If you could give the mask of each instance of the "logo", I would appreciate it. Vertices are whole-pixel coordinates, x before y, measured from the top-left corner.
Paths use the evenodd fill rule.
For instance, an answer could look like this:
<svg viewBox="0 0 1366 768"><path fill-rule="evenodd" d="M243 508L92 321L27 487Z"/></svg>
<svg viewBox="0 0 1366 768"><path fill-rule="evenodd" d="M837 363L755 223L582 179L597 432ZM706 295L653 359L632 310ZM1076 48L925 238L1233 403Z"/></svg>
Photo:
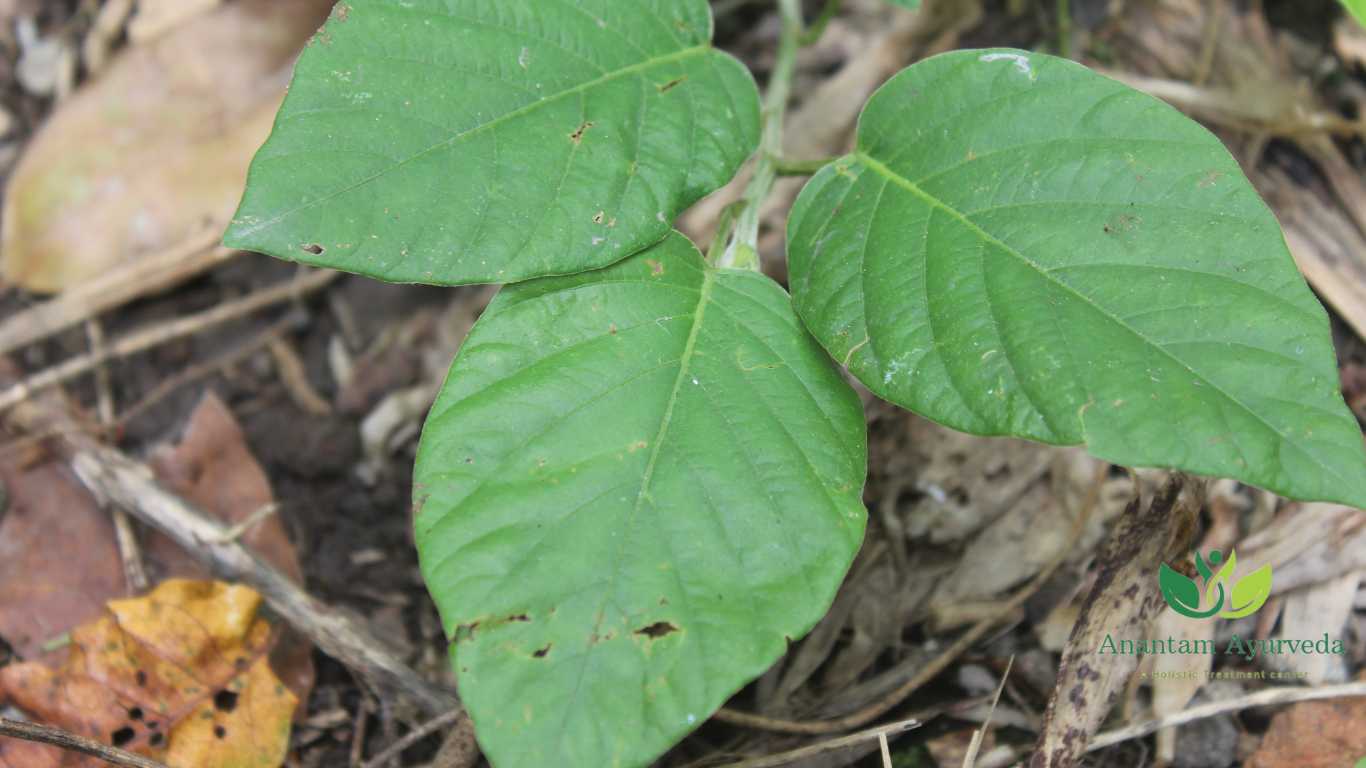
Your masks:
<svg viewBox="0 0 1366 768"><path fill-rule="evenodd" d="M1221 618L1232 619L1248 616L1260 609L1269 597L1272 585L1272 567L1266 565L1238 580L1234 580L1237 559L1236 552L1231 550L1227 560L1215 575L1210 567L1220 567L1222 556L1218 549L1208 552L1208 561L1197 551L1195 558L1196 568L1204 583L1203 601L1206 607L1202 609L1201 589L1194 580L1162 563L1159 573L1159 582L1163 596L1169 606L1179 614L1193 618L1211 618L1217 616Z"/></svg>

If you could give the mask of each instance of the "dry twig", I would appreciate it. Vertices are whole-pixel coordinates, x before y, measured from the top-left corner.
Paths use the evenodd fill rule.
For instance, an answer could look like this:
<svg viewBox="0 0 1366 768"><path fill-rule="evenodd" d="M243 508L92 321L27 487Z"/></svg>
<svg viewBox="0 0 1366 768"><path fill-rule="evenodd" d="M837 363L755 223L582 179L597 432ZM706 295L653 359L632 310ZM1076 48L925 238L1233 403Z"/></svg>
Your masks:
<svg viewBox="0 0 1366 768"><path fill-rule="evenodd" d="M160 253L148 256L72 287L53 299L13 315L0 324L0 354L6 354L16 349L77 325L90 318L139 297L149 295L183 281L235 256L238 252L216 247L222 230L216 228L208 228L174 247Z"/></svg>
<svg viewBox="0 0 1366 768"><path fill-rule="evenodd" d="M118 503L144 522L166 534L218 575L249 585L261 593L272 609L320 648L378 689L412 701L421 710L430 714L447 712L460 707L455 694L420 677L365 628L300 590L289 578L228 537L225 527L160 485L146 466L113 449L102 445L75 426L69 416L35 403L21 403L8 414L13 424L30 431L56 431L77 475L96 495Z"/></svg>
<svg viewBox="0 0 1366 768"><path fill-rule="evenodd" d="M79 356L29 377L0 394L0 410L10 408L26 399L33 393L63 383L88 372L109 360L128 356L244 316L276 303L282 302L322 288L337 278L341 273L323 270L308 273L297 279L286 281L235 300L222 303L206 311L132 332L103 349Z"/></svg>
<svg viewBox="0 0 1366 768"><path fill-rule="evenodd" d="M47 744L94 757L111 764L128 768L168 768L163 764L140 755L100 743L57 728L0 717L0 735Z"/></svg>
<svg viewBox="0 0 1366 768"><path fill-rule="evenodd" d="M923 723L918 719L908 719L886 725L880 726L785 752L730 764L725 768L776 768L804 761L814 757L836 751L873 739L883 740L889 735L902 733L919 727Z"/></svg>
<svg viewBox="0 0 1366 768"><path fill-rule="evenodd" d="M1165 728L1173 727L1226 713L1239 711L1251 708L1314 700L1355 697L1366 697L1366 681L1310 688L1284 687L1265 689L1251 694L1192 707L1160 718L1152 719L1098 734L1086 748L1087 752L1098 750L1128 740L1143 737Z"/></svg>
<svg viewBox="0 0 1366 768"><path fill-rule="evenodd" d="M448 726L470 729L472 725L464 709L460 708L443 713L420 725L387 747L364 764L361 768L380 768L388 762L398 757L406 750L428 736Z"/></svg>

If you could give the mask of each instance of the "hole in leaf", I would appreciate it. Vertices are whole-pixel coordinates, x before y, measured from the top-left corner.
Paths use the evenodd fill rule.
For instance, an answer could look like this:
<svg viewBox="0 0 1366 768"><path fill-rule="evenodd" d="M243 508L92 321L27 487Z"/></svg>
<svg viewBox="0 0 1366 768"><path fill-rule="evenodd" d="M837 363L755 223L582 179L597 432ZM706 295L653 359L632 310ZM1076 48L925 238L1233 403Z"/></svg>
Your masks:
<svg viewBox="0 0 1366 768"><path fill-rule="evenodd" d="M155 747L160 746L164 741L164 735L160 733L154 733L149 739L149 745Z"/></svg>
<svg viewBox="0 0 1366 768"><path fill-rule="evenodd" d="M552 646L553 645L548 643L546 646L533 652L533 658L544 658L549 652Z"/></svg>
<svg viewBox="0 0 1366 768"><path fill-rule="evenodd" d="M131 720L137 721L142 719L144 715L143 711L140 707L134 706L128 710L128 715Z"/></svg>
<svg viewBox="0 0 1366 768"><path fill-rule="evenodd" d="M661 85L657 86L658 90L661 94L673 89L687 80L687 76L682 76Z"/></svg>
<svg viewBox="0 0 1366 768"><path fill-rule="evenodd" d="M304 251L314 255L319 255L323 254L325 249L319 244L314 243L312 244L306 244L300 247Z"/></svg>
<svg viewBox="0 0 1366 768"><path fill-rule="evenodd" d="M111 735L111 743L116 747L121 747L132 741L136 735L135 731L130 727L124 727L114 731Z"/></svg>
<svg viewBox="0 0 1366 768"><path fill-rule="evenodd" d="M663 637L680 630L670 622L660 621L637 630L634 634L643 635L655 639Z"/></svg>
<svg viewBox="0 0 1366 768"><path fill-rule="evenodd" d="M226 734L226 730L223 726L219 725L215 725L213 730L215 737L221 740L225 738Z"/></svg>
<svg viewBox="0 0 1366 768"><path fill-rule="evenodd" d="M238 693L224 689L217 692L214 696L214 705L217 710L224 712L231 712L236 708L238 697Z"/></svg>

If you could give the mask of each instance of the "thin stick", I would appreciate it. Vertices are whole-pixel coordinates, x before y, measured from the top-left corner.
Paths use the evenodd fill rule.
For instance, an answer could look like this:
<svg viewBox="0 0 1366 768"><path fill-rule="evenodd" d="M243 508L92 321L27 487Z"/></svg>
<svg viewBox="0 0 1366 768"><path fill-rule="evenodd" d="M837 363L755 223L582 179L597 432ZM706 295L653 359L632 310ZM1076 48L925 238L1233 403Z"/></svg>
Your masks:
<svg viewBox="0 0 1366 768"><path fill-rule="evenodd" d="M216 247L221 234L221 228L209 227L189 237L183 242L163 252L148 256L67 289L59 296L14 315L0 324L0 355L77 325L107 310L121 305L135 298L157 292L209 269L237 255L237 251Z"/></svg>
<svg viewBox="0 0 1366 768"><path fill-rule="evenodd" d="M8 409L40 390L63 383L86 373L109 360L128 356L244 316L263 308L320 289L337 278L341 273L324 270L309 273L297 279L286 281L233 301L223 303L211 309L167 323L154 325L131 333L98 352L93 352L70 359L59 365L40 372L16 384L0 394L0 410Z"/></svg>
<svg viewBox="0 0 1366 768"><path fill-rule="evenodd" d="M62 444L78 477L95 494L121 505L145 523L157 528L223 578L244 583L256 589L276 613L310 639L321 650L339 661L376 688L410 700L427 714L443 713L460 707L454 692L422 679L367 629L302 591L292 580L228 537L226 527L158 484L149 468L120 452L100 444L73 425L70 416L33 401L17 405L8 415L12 423L29 431L58 430Z"/></svg>
<svg viewBox="0 0 1366 768"><path fill-rule="evenodd" d="M124 573L126 591L131 595L141 594L149 588L149 581L144 567L141 549L131 521L126 511L114 505L102 504L110 513L114 526L116 542ZM115 405L110 374L107 365L101 364L96 369L97 414L102 427L108 429L116 423ZM89 318L85 324L91 353L98 356L104 354L105 340L102 326L97 318Z"/></svg>
<svg viewBox="0 0 1366 768"><path fill-rule="evenodd" d="M218 356L199 364L188 367L169 378L164 379L132 406L126 409L119 417L118 426L124 427L135 418L180 388L235 364L268 345L272 339L278 338L298 322L298 317L291 313L255 337Z"/></svg>
<svg viewBox="0 0 1366 768"><path fill-rule="evenodd" d="M776 754L729 764L724 768L776 768L849 747L873 739L885 740L889 734L898 734L920 727L922 723L919 719L909 719L869 729L804 747Z"/></svg>
<svg viewBox="0 0 1366 768"><path fill-rule="evenodd" d="M467 717L465 710L460 708L442 714L420 725L387 747L364 764L361 768L379 768L387 762L400 756L404 751L428 736Z"/></svg>
<svg viewBox="0 0 1366 768"><path fill-rule="evenodd" d="M1172 727L1230 712L1240 711L1249 708L1315 700L1366 696L1366 682L1350 683L1312 688L1296 688L1288 687L1270 688L1240 697L1203 704L1169 715L1098 734L1087 747L1088 752L1098 750L1128 740L1143 737L1165 728Z"/></svg>
<svg viewBox="0 0 1366 768"><path fill-rule="evenodd" d="M49 745L91 756L113 765L122 766L126 768L168 768L164 764L124 750L102 744L87 738L57 728L0 717L0 735Z"/></svg>

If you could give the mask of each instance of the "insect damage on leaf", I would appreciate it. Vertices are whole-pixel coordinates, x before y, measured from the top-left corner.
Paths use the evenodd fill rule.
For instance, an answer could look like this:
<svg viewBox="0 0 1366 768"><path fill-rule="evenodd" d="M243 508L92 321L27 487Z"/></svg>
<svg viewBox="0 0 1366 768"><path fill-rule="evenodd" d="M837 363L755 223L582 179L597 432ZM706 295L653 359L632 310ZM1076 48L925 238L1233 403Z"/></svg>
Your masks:
<svg viewBox="0 0 1366 768"><path fill-rule="evenodd" d="M352 0L340 5L301 56L269 139L253 159L245 193L223 241L233 247L394 281L448 285L515 281L608 266L664 238L671 220L692 203L726 183L758 144L758 91L746 67L711 45L711 13L707 0L589 3L531 0ZM588 218L609 201L617 224L602 232ZM299 249L298 243L351 244L316 252Z"/></svg>
<svg viewBox="0 0 1366 768"><path fill-rule="evenodd" d="M786 651L790 638L803 636L828 606L862 536L866 446L859 401L800 325L782 288L757 272L713 269L683 236L675 233L658 245L606 270L531 281L504 289L471 330L424 428L415 475L422 510L415 523L422 570L449 632L453 630L461 696L494 765L646 765ZM502 704L530 684L540 692L532 715L508 718ZM526 615L533 620L489 624L487 616ZM602 723L631 738L602 740Z"/></svg>
<svg viewBox="0 0 1366 768"><path fill-rule="evenodd" d="M795 202L788 226L790 272L796 310L821 343L875 394L956 429L983 435L1012 435L1060 445L1084 444L1094 455L1122 465L1173 467L1200 474L1233 477L1289 496L1366 506L1366 455L1360 429L1342 401L1326 314L1300 276L1276 220L1217 137L1171 107L1068 60L1016 50L961 51L929 58L897 74L874 94L861 115L855 152L818 172Z"/></svg>

